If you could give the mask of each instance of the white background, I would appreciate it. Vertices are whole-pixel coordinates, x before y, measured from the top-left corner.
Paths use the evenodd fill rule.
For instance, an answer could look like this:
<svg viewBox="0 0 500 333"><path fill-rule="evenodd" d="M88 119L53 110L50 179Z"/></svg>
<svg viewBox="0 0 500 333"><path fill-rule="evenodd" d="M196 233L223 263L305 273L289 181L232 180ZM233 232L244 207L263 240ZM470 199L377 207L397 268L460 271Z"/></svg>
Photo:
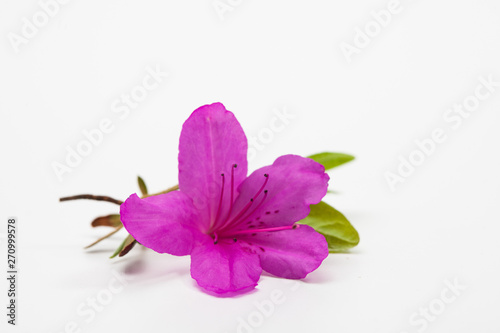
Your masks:
<svg viewBox="0 0 500 333"><path fill-rule="evenodd" d="M356 34L374 19L370 12L386 9L389 1L232 1L231 10L219 16L211 0L187 1L74 1L61 5L57 13L16 51L8 36L21 35L25 17L31 21L41 8L37 1L2 0L0 7L0 140L1 144L0 183L2 250L5 254L6 219L11 216L19 218L19 292L18 327L6 325L6 279L1 278L1 331L63 333L67 324L75 321L79 332L237 332L242 321L253 324L239 332L473 332L499 332L500 299L499 185L500 86L455 129L443 117L448 109L474 95L480 76L500 82L500 2L492 0L400 1L399 12L348 61L340 49L343 42L353 45ZM332 171L330 189L337 191L324 199L345 214L361 234L361 244L348 254L331 254L319 269L297 284L263 275L255 292L235 298L216 298L201 291L189 275L190 257L176 257L135 249L127 257L111 260L107 258L124 236L120 233L87 252L82 248L109 230L91 228L89 222L96 216L117 212L119 207L108 203L80 201L59 204L58 197L83 193L106 194L123 200L137 189L135 178L141 174L153 192L177 184L177 143L182 123L197 106L218 101L235 113L249 137L256 137L261 148L250 162L250 170L272 163L278 155L289 153L305 155L323 151L337 151L355 154L356 161ZM74 148L85 138L81 131L95 129L103 118L110 118L114 127L81 163L59 181L52 167L53 162L65 163L68 146ZM448 137L392 192L384 175L397 172L401 156L406 159L419 148L414 141L428 139L435 128L442 128ZM157 67L170 75L122 120L112 109L113 102L140 85L149 68ZM113 271L132 280L89 321L76 310L103 292L114 279ZM268 135L277 108L293 115L288 124ZM453 296L445 283L456 281L467 288L446 305L439 298ZM423 324L419 310L431 307L437 314ZM272 291L282 292L282 303L268 307ZM268 304L264 314L257 304ZM6 260L1 254L3 272Z"/></svg>

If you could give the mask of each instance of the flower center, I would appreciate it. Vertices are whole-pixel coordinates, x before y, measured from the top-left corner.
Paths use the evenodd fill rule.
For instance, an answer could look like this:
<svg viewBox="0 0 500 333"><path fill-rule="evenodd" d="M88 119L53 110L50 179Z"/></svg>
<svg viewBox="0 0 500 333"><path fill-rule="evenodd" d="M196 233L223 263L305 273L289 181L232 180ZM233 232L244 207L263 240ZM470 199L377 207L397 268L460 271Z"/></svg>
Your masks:
<svg viewBox="0 0 500 333"><path fill-rule="evenodd" d="M261 207L267 198L268 192L266 188L269 178L268 174L263 175L264 179L263 183L256 193L250 198L247 204L243 206L237 214L233 214L234 194L234 174L238 164L232 164L231 171L230 199L228 212L224 215L223 206L225 192L226 177L224 173L221 174L221 189L218 207L215 219L211 222L210 227L207 233L213 238L215 245L222 238L233 238L233 242L238 240L233 236L248 234L254 235L259 232L266 232L279 231L291 229L295 229L298 225L268 228L264 228L264 222L260 222L259 227L251 225L244 229L232 231L231 229L239 225ZM270 212L265 213L270 215ZM275 211L277 214L279 211Z"/></svg>

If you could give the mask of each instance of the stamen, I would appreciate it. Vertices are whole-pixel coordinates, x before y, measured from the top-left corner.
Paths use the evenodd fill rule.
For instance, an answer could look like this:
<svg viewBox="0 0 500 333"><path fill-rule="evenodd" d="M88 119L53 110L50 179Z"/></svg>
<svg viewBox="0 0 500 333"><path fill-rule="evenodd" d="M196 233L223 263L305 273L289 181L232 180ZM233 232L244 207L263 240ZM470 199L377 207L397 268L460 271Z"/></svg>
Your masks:
<svg viewBox="0 0 500 333"><path fill-rule="evenodd" d="M236 222L240 221L242 216L246 213L253 203L256 198L261 194L265 187L269 179L269 178L268 174L264 174L265 179L264 183L259 190L249 201L237 215L233 219L229 220L229 217L231 213L231 211L229 212L228 219L219 229L220 230L224 229L228 227ZM266 198L267 194L267 189L265 193L263 201Z"/></svg>
<svg viewBox="0 0 500 333"><path fill-rule="evenodd" d="M222 180L221 192L220 197L219 204L216 216L214 221L211 222L210 229L211 229L214 224L218 221L220 214L222 205L223 195L224 194L225 178L224 173L221 174Z"/></svg>
<svg viewBox="0 0 500 333"><path fill-rule="evenodd" d="M253 197L245 206L240 212L237 216L230 221L224 226L222 227L227 227L231 225L234 222L239 220L248 210L253 203Z"/></svg>
<svg viewBox="0 0 500 333"><path fill-rule="evenodd" d="M264 183L259 190L250 200L250 201L244 208L237 217L233 219L233 221L237 221L246 211L251 205L257 197L261 194L265 187L269 179L269 178L268 174L264 174L265 179ZM265 193L263 201L267 196L267 190L265 190L264 193Z"/></svg>
<svg viewBox="0 0 500 333"><path fill-rule="evenodd" d="M233 232L232 231L231 236L237 235L240 234L252 234L259 232L272 232L285 230L296 229L300 226L296 224L295 224L291 226L273 227L273 228L254 229L250 230L244 230Z"/></svg>
<svg viewBox="0 0 500 333"><path fill-rule="evenodd" d="M234 199L234 171L237 167L237 164L233 164L231 170L231 193L229 209L225 220L223 224L225 224L231 215L232 214Z"/></svg>
<svg viewBox="0 0 500 333"><path fill-rule="evenodd" d="M214 232L213 236L214 234L214 245L218 243L218 236L216 232Z"/></svg>
<svg viewBox="0 0 500 333"><path fill-rule="evenodd" d="M251 216L252 216L253 213L258 210L266 199L267 198L268 190L266 190L264 191L264 195L263 197L259 203L250 213L245 216L242 220L244 220Z"/></svg>
<svg viewBox="0 0 500 333"><path fill-rule="evenodd" d="M233 199L234 185L234 171L237 167L237 163L236 165L235 163L231 169L231 196L230 207L231 207L230 211L231 211L233 203Z"/></svg>
<svg viewBox="0 0 500 333"><path fill-rule="evenodd" d="M255 196L252 198L257 198L263 190L267 184L268 180L269 180L269 176L268 174L264 174L265 180L264 184L262 186Z"/></svg>

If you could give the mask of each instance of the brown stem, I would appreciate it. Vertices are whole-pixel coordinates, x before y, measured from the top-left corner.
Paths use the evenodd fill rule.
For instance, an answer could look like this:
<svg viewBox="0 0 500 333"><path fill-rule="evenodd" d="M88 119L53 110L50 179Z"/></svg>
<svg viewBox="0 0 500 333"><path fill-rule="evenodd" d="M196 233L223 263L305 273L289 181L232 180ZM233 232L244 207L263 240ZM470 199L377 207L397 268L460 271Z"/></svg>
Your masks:
<svg viewBox="0 0 500 333"><path fill-rule="evenodd" d="M123 226L124 225L117 227L117 228L108 234L100 238L91 244L85 247L85 249L87 249L95 245L105 239L108 238L113 235L120 230Z"/></svg>
<svg viewBox="0 0 500 333"><path fill-rule="evenodd" d="M120 205L124 202L110 197L108 196L102 196L86 194L81 194L83 195L77 195L68 197L64 197L60 198L60 202L73 200L82 199L86 199L100 201L105 201L117 204L118 205Z"/></svg>
<svg viewBox="0 0 500 333"><path fill-rule="evenodd" d="M179 185L175 185L163 191L157 193L145 195L141 198L146 198L152 196L163 194L165 194L174 191L179 190Z"/></svg>

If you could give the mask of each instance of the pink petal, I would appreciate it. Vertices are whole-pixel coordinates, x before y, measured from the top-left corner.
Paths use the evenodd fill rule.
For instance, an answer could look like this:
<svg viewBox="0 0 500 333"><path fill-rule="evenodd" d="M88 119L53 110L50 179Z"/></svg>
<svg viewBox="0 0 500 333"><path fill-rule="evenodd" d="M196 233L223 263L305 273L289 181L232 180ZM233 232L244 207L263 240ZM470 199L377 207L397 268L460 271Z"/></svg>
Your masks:
<svg viewBox="0 0 500 333"><path fill-rule="evenodd" d="M246 290L256 286L262 271L258 256L247 248L243 248L240 244L231 240L222 240L215 245L211 237L206 236L202 244L197 245L193 250L191 257L191 275L201 287L209 291L219 294L229 293Z"/></svg>
<svg viewBox="0 0 500 333"><path fill-rule="evenodd" d="M234 164L238 164L234 171L234 198L236 198L236 189L247 176L247 140L243 130L233 114L220 103L203 106L194 111L188 120L184 123L180 138L179 151L179 184L180 190L192 198L195 206L205 218L206 228L208 230L210 222L215 220L218 214L220 220L227 216L229 210L231 193L231 174ZM224 194L220 211L219 204L221 195L222 179L221 174L224 174L225 181Z"/></svg>
<svg viewBox="0 0 500 333"><path fill-rule="evenodd" d="M290 225L306 217L310 211L309 205L319 203L327 191L329 177L325 172L324 167L311 159L293 155L285 155L278 158L272 165L261 168L252 173L241 185L239 189L240 195L234 204L233 215L241 214L240 223L234 224L231 229L238 230L245 228L261 228ZM252 196L254 200L248 210L247 214L238 213L246 208ZM267 195L262 191L259 196L255 197L261 188L268 191ZM262 187L266 179L265 174L269 175L266 187Z"/></svg>
<svg viewBox="0 0 500 333"><path fill-rule="evenodd" d="M120 207L120 218L125 228L139 243L160 253L167 253L178 256L187 255L191 253L194 243L194 238L201 234L194 227L199 219L190 198L181 192L176 191L165 194L149 197L141 200L136 194L132 194Z"/></svg>
<svg viewBox="0 0 500 333"><path fill-rule="evenodd" d="M329 254L327 243L324 236L315 231L312 227L305 225L299 225L298 228L275 232L262 232L247 236L241 239L242 244L246 241L250 242L260 256L262 269L276 276L293 279L305 278L307 274L319 267L321 263Z"/></svg>

